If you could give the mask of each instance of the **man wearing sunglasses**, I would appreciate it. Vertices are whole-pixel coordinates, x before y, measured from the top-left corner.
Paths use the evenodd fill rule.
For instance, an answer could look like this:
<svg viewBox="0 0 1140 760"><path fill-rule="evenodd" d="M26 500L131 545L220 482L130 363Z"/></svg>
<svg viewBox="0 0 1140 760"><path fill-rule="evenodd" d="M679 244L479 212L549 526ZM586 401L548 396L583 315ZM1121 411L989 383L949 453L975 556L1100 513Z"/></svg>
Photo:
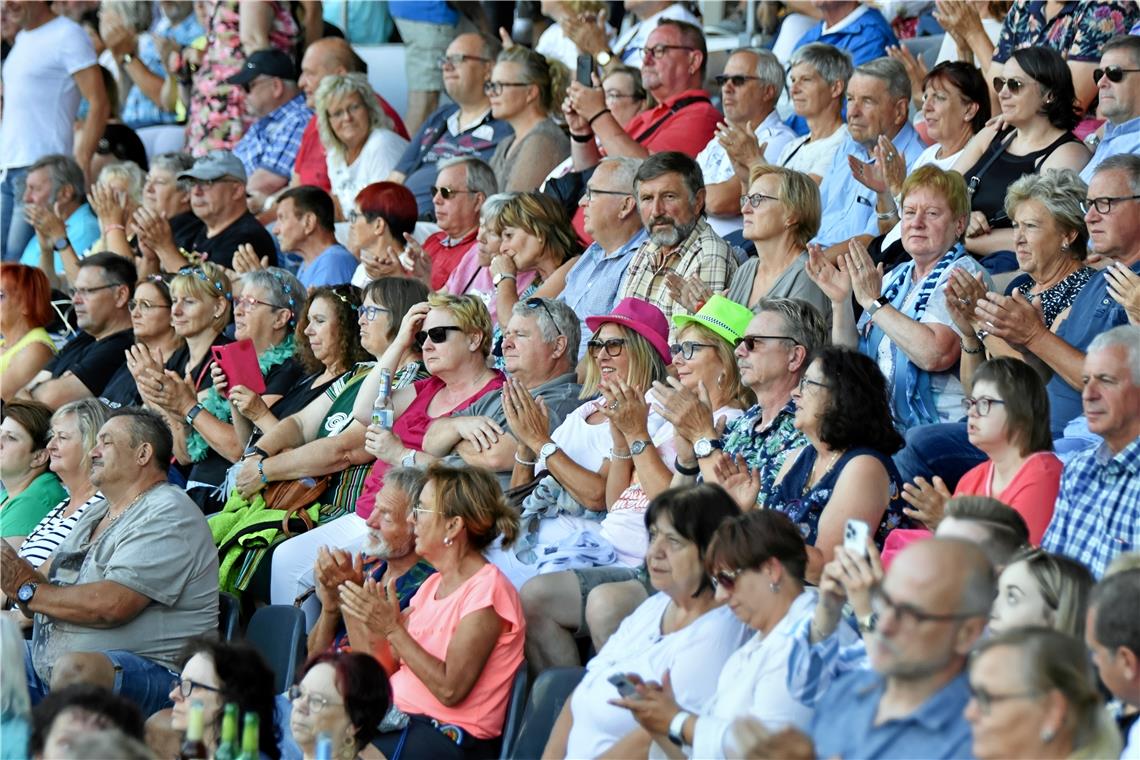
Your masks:
<svg viewBox="0 0 1140 760"><path fill-rule="evenodd" d="M458 156L439 163L435 183L430 189L435 219L441 230L424 240L423 248L431 260L430 288L434 291L444 288L451 273L467 253L477 245L476 236L479 226L480 211L485 200L497 192L497 181L493 171L486 162L475 156Z"/></svg>
<svg viewBox="0 0 1140 760"><path fill-rule="evenodd" d="M1140 36L1125 35L1114 38L1104 45L1100 65L1093 73L1099 96L1098 114L1107 120L1104 129L1104 135L1090 161L1081 171L1081 178L1087 184L1102 161L1111 156L1123 153L1140 154Z"/></svg>

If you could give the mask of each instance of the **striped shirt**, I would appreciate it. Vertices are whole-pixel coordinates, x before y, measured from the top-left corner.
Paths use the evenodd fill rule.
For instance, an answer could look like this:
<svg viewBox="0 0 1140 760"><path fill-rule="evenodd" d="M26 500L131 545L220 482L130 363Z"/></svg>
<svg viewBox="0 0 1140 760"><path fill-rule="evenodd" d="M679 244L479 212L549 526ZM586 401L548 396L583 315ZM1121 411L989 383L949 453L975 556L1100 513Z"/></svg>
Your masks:
<svg viewBox="0 0 1140 760"><path fill-rule="evenodd" d="M70 533L81 516L90 506L104 498L101 493L97 492L70 515L62 517L70 503L70 498L66 498L50 511L36 526L25 540L18 552L19 556L37 568L41 566Z"/></svg>

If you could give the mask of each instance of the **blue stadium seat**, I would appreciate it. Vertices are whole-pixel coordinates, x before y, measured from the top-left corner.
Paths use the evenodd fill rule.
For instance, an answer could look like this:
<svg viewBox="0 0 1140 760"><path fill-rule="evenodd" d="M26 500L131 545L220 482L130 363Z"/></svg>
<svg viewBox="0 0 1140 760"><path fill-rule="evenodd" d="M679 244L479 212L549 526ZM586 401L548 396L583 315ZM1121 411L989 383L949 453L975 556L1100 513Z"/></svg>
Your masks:
<svg viewBox="0 0 1140 760"><path fill-rule="evenodd" d="M527 702L528 675L527 664L524 660L516 673L509 698L502 736L501 759L508 760L511 747L517 736L522 723L523 715Z"/></svg>
<svg viewBox="0 0 1140 760"><path fill-rule="evenodd" d="M240 631L240 613L241 605L240 601L235 595L224 591L219 593L219 616L218 631L222 640L229 641L239 637Z"/></svg>
<svg viewBox="0 0 1140 760"><path fill-rule="evenodd" d="M245 637L263 656L275 674L275 693L281 694L293 683L306 651L305 617L302 611L290 605L271 605L258 609L249 621Z"/></svg>
<svg viewBox="0 0 1140 760"><path fill-rule="evenodd" d="M504 756L519 760L541 757L555 723L566 701L585 673L585 667L570 668L555 668L544 671L535 679L517 736L510 748L510 754Z"/></svg>

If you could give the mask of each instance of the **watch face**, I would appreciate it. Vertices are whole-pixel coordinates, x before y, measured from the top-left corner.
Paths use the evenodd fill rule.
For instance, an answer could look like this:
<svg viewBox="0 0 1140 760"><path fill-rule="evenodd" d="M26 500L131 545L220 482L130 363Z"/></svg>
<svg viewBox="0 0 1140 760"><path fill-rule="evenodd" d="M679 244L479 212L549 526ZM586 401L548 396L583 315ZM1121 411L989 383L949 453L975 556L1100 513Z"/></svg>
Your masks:
<svg viewBox="0 0 1140 760"><path fill-rule="evenodd" d="M696 456L701 458L706 457L711 453L712 449L711 443L706 439L698 439L694 444L694 452Z"/></svg>
<svg viewBox="0 0 1140 760"><path fill-rule="evenodd" d="M635 441L632 445L631 443L630 451L632 455L640 455L645 449L647 447L647 443L644 441Z"/></svg>
<svg viewBox="0 0 1140 760"><path fill-rule="evenodd" d="M541 447L539 451L541 457L545 459L553 455L558 449L557 443L549 442Z"/></svg>
<svg viewBox="0 0 1140 760"><path fill-rule="evenodd" d="M36 589L36 584L30 583L26 583L18 589L17 598L22 602L26 602L30 601L34 594Z"/></svg>

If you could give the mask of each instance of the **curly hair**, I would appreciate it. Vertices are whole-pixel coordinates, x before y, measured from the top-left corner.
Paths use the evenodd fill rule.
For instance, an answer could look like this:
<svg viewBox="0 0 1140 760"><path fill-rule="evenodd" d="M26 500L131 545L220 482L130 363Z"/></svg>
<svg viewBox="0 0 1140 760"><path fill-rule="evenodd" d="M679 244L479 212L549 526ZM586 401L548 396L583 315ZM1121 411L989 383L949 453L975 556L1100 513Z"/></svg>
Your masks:
<svg viewBox="0 0 1140 760"><path fill-rule="evenodd" d="M361 298L360 290L348 283L330 287L324 286L313 289L297 323L295 334L296 355L307 373L321 372L326 368L314 355L305 332L310 322L309 313L312 306L319 299L323 299L332 309L335 315L334 332L337 348L332 368L340 372L346 371L358 363L369 360L369 355L361 345L357 324Z"/></svg>
<svg viewBox="0 0 1140 760"><path fill-rule="evenodd" d="M808 365L818 361L828 388L829 400L821 423L820 439L834 450L844 450L854 447L869 447L889 457L903 447L905 441L894 425L891 405L885 378L875 361L859 352L844 347L827 346L815 353Z"/></svg>

